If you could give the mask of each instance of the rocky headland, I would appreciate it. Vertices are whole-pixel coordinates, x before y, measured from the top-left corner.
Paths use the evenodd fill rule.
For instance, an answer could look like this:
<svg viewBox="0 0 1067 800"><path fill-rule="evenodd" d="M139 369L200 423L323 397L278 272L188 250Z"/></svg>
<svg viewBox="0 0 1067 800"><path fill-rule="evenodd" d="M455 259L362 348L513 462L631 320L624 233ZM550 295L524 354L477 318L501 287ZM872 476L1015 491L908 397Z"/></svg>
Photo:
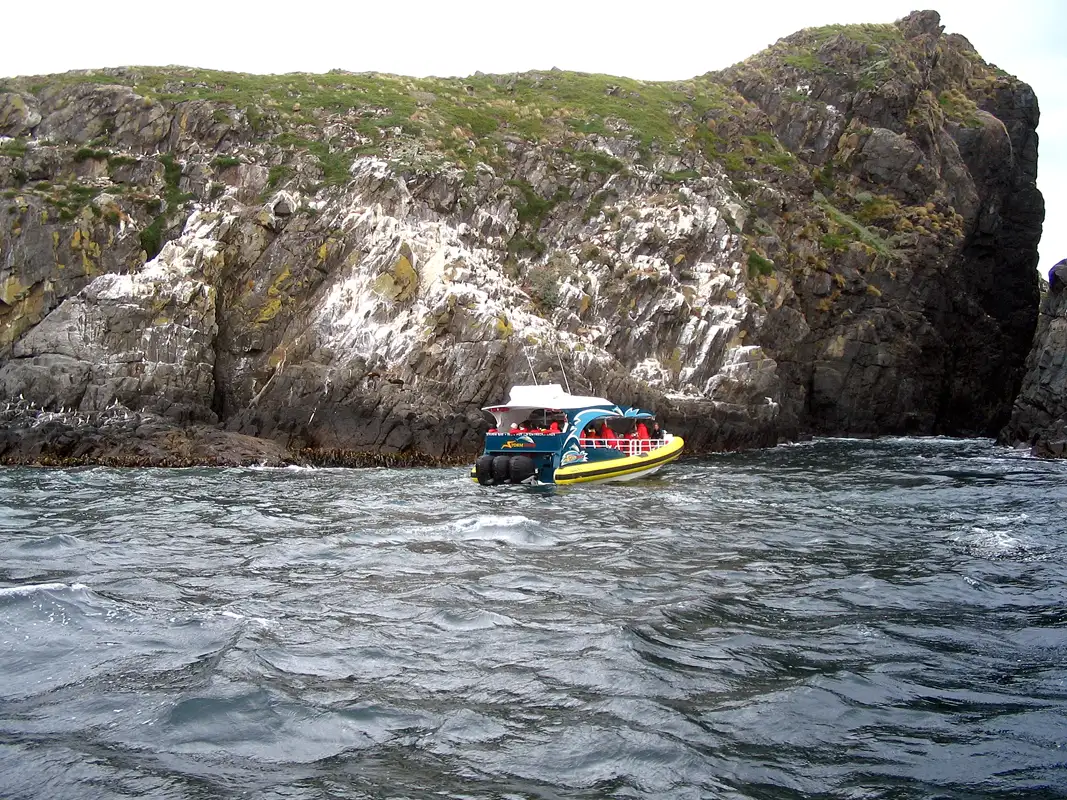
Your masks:
<svg viewBox="0 0 1067 800"><path fill-rule="evenodd" d="M808 435L994 435L1009 422L1038 320L1037 250L1044 209L1036 184L1038 103L1029 86L984 61L964 37L944 34L937 13L923 10L893 24L807 29L724 71L666 84L560 71L445 79L345 73L259 76L177 68L130 68L0 80L0 410L0 462L15 463L216 464L309 462L336 464L462 462L478 451L487 422L479 409L504 397L510 384L567 377L573 389L655 409L696 451L764 446Z"/></svg>
<svg viewBox="0 0 1067 800"><path fill-rule="evenodd" d="M1011 419L1000 435L999 441L1004 444L1027 447L1036 455L1061 458L1067 457L1067 259L1056 264L1050 272L1048 292L1042 298L1039 319L1033 347L1026 362L1026 373L1022 387L1014 405Z"/></svg>

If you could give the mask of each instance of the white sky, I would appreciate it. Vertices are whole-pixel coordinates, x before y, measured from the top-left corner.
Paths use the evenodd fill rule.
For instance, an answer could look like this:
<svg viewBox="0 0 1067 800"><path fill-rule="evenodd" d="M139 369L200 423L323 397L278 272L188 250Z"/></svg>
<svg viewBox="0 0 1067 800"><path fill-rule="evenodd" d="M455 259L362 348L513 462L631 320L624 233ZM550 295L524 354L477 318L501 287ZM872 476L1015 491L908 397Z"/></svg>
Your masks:
<svg viewBox="0 0 1067 800"><path fill-rule="evenodd" d="M1067 231L1058 223L1067 216L1067 26L1067 4L1061 0L1017 0L1009 5L978 0L940 0L925 6L915 0L864 3L853 0L759 0L751 4L711 0L661 0L654 2L460 0L441 2L372 0L228 2L224 0L102 5L58 1L8 3L3 13L6 34L0 53L0 76L42 74L106 66L174 64L254 73L325 72L332 68L423 76L456 76L552 68L604 73L648 80L683 79L731 65L800 28L832 23L891 22L918 8L937 7L947 31L964 34L987 60L1033 85L1042 109L1039 183L1047 206L1040 267L1043 274L1067 253Z"/></svg>

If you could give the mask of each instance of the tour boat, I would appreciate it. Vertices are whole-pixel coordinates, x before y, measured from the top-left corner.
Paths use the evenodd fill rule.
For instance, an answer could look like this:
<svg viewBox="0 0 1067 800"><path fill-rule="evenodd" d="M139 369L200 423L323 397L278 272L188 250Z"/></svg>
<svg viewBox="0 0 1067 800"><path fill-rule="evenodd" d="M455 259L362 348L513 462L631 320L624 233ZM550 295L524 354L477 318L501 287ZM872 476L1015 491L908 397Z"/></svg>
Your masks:
<svg viewBox="0 0 1067 800"><path fill-rule="evenodd" d="M682 438L660 431L653 414L638 408L624 409L604 398L572 395L557 384L513 386L507 403L482 409L494 417L495 425L487 434L483 453L472 468L471 477L482 485L520 484L552 484L563 485L589 482L626 481L648 476L680 456L684 443Z"/></svg>

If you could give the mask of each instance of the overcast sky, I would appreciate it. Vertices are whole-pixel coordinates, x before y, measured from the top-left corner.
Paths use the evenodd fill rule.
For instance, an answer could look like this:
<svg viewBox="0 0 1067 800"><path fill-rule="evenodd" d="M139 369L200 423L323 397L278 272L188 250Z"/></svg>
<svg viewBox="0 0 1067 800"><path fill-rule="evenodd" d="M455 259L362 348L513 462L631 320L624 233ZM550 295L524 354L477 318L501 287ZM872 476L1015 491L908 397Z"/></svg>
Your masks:
<svg viewBox="0 0 1067 800"><path fill-rule="evenodd" d="M832 23L891 22L918 8L935 7L948 31L964 34L987 60L1033 85L1042 107L1039 185L1048 206L1040 256L1043 274L1067 253L1067 103L1067 3L1062 0L1016 0L1011 4L966 0L945 0L929 5L891 0L868 4L849 0L762 0L752 3L681 0L636 3L545 0L518 3L505 0L460 0L432 2L417 0L246 2L191 0L175 3L90 4L60 1L7 3L3 15L6 33L0 52L0 76L39 74L108 66L173 64L257 73L324 72L332 68L423 76L463 76L475 72L500 73L553 67L655 80L687 78L737 62L800 28Z"/></svg>

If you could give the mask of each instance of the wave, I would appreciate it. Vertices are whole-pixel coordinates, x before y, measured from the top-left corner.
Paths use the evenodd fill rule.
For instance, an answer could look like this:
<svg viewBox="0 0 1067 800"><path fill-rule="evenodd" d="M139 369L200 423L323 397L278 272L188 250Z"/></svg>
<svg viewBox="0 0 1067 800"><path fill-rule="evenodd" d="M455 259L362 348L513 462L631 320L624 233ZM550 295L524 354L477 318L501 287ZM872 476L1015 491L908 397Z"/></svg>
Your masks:
<svg viewBox="0 0 1067 800"><path fill-rule="evenodd" d="M967 533L957 538L957 542L971 555L990 560L1010 560L1031 562L1045 560L1048 556L1044 553L1036 542L1024 536L1019 536L1009 531L991 529L973 525Z"/></svg>
<svg viewBox="0 0 1067 800"><path fill-rule="evenodd" d="M504 615L489 611L475 610L443 610L432 617L432 624L441 629L451 631L467 631L482 630L499 627L509 627L517 625L516 621Z"/></svg>
<svg viewBox="0 0 1067 800"><path fill-rule="evenodd" d="M89 589L87 585L80 583L67 584L58 582L48 582L50 583L30 584L7 587L0 587L0 599L14 597L28 596L33 594L68 590L72 592L83 592Z"/></svg>
<svg viewBox="0 0 1067 800"><path fill-rule="evenodd" d="M537 546L550 546L556 544L557 538L547 534L541 524L530 518L520 515L486 515L462 518L451 522L447 527L448 537L469 541L487 540L504 541L514 545Z"/></svg>
<svg viewBox="0 0 1067 800"><path fill-rule="evenodd" d="M489 515L470 518L463 518L452 523L453 529L458 533L475 533L488 530L493 531L503 528L510 528L532 523L531 519L522 515L500 516Z"/></svg>
<svg viewBox="0 0 1067 800"><path fill-rule="evenodd" d="M54 534L49 536L32 538L17 545L17 549L21 551L41 551L56 550L66 548L74 548L83 546L84 542L77 537L67 534Z"/></svg>

